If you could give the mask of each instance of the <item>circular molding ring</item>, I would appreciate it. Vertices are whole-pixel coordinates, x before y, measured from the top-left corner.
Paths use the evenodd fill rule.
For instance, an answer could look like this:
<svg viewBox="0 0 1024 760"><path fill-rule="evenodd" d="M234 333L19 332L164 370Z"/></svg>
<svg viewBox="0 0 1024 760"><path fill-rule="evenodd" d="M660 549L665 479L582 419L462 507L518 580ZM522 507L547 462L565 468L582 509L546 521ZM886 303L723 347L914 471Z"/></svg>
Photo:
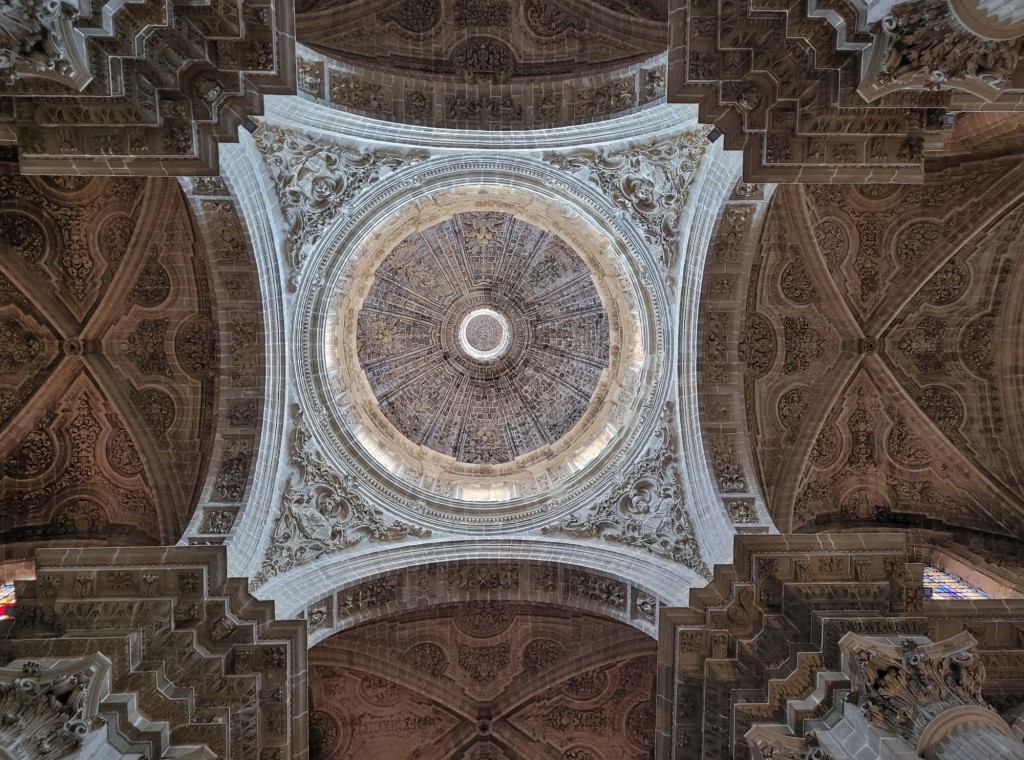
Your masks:
<svg viewBox="0 0 1024 760"><path fill-rule="evenodd" d="M665 344L667 294L662 277L654 277L656 262L640 231L593 188L549 164L526 158L495 158L483 155L436 159L403 168L378 184L375 194L360 196L311 251L297 287L299 396L311 419L322 420L312 433L321 449L340 471L356 475L365 496L424 526L467 531L540 527L569 512L613 482L616 473L638 456L657 425L657 410L667 402L669 383L660 380L675 359L656 350ZM381 434L388 426L361 414L358 400L373 397L360 365L344 353L354 345L342 340L372 282L376 263L413 229L423 229L458 212L483 210L506 212L561 237L580 254L591 271L613 332L612 365L604 372L598 392L608 400L578 424L570 441L538 450L536 461L517 462L510 469L441 467L421 445L411 458L398 437ZM412 461L426 462L424 467L409 466Z"/></svg>

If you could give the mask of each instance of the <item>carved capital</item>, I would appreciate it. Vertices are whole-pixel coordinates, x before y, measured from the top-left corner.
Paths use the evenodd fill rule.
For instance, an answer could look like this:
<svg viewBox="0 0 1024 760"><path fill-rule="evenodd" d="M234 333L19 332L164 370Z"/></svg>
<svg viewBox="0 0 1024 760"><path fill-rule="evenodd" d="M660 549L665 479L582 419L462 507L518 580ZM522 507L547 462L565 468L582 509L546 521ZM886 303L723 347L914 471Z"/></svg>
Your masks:
<svg viewBox="0 0 1024 760"><path fill-rule="evenodd" d="M951 89L970 93L986 101L993 101L1012 83L1024 52L1024 39L987 39L976 34L961 23L946 0L925 0L921 2L896 4L875 31L875 41L870 61L862 81L861 92L869 101L891 92L904 89L923 89L928 90Z"/></svg>
<svg viewBox="0 0 1024 760"><path fill-rule="evenodd" d="M97 715L98 693L106 688L109 674L111 664L101 655L95 654L89 657L66 660L20 660L0 669L0 746L15 757L31 760L39 759L56 760L70 756L80 748L84 737L95 727L103 722Z"/></svg>
<svg viewBox="0 0 1024 760"><path fill-rule="evenodd" d="M974 647L977 641L965 632L938 643L930 643L918 638L897 640L872 638L850 633L846 634L840 642L844 662L843 668L859 698L859 704L869 722L878 727L899 735L916 745L930 722L947 710L959 707L988 707L980 692L986 671Z"/></svg>

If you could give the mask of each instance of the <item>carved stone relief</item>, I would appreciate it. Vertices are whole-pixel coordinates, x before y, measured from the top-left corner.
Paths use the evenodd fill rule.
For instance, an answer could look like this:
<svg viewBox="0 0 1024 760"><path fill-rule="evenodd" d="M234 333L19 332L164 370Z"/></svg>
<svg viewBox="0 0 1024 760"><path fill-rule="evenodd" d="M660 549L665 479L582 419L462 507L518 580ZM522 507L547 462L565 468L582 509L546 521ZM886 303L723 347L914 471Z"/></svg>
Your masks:
<svg viewBox="0 0 1024 760"><path fill-rule="evenodd" d="M850 685L841 672L840 638L850 630L891 635L894 631L925 632L920 565L907 564L905 537L879 533L855 535L742 536L737 540L735 566L717 571L709 586L693 593L689 608L665 611L674 622L674 659L675 681L672 702L672 755L680 760L705 760L746 755L748 744L766 757L824 760L825 755L813 751L817 744L813 738L803 739L806 730L838 703L832 696ZM785 740L768 734L786 724ZM822 680L822 673L835 672Z"/></svg>
<svg viewBox="0 0 1024 760"><path fill-rule="evenodd" d="M256 143L269 167L287 227L286 250L290 267L294 270L300 269L304 260L304 245L319 235L335 217L341 207L371 182L407 163L418 161L426 157L423 151L371 150L348 148L314 141L303 135L265 124L256 135Z"/></svg>
<svg viewBox="0 0 1024 760"><path fill-rule="evenodd" d="M698 129L673 137L670 141L635 145L628 148L582 149L562 154L546 154L545 160L574 173L598 187L624 211L630 214L643 231L648 242L660 251L662 264L670 270L676 263L681 214L692 182L707 144L706 130Z"/></svg>
<svg viewBox="0 0 1024 760"><path fill-rule="evenodd" d="M396 520L389 522L383 510L369 503L359 492L358 486L351 477L336 473L312 442L308 428L296 405L293 409L288 449L292 473L288 478L261 568L250 583L254 590L272 577L325 555L344 550L368 540L375 542L397 540L411 536L427 537L431 531Z"/></svg>
<svg viewBox="0 0 1024 760"><path fill-rule="evenodd" d="M872 180L874 170L885 166L886 175L912 181L922 177L924 150L941 147L942 116L950 97L917 87L900 87L899 92L867 100L851 91L862 85L860 56L880 52L885 36L881 29L871 35L852 5L839 4L823 16L805 8L756 5L745 1L724 5L695 0L673 0L670 29L668 101L700 103L704 121L716 124L726 135L731 147L744 150L744 177L751 181L852 182Z"/></svg>
<svg viewBox="0 0 1024 760"><path fill-rule="evenodd" d="M109 1L82 5L20 0L5 7L0 18L0 73L10 105L2 120L10 124L17 134L23 168L57 173L70 159L78 172L102 174L117 172L146 175L206 173L217 167L217 140L232 139L245 118L262 112L262 94L293 94L295 90L294 37L287 27L291 8L282 2L239 2L213 17L202 9L161 1L133 11Z"/></svg>
<svg viewBox="0 0 1024 760"><path fill-rule="evenodd" d="M0 621L5 630L0 658L12 668L0 668L0 682L7 681L11 669L21 670L13 684L0 684L0 698L7 716L0 723L5 748L12 751L21 742L19 757L64 757L95 730L132 752L166 757L199 752L206 756L286 759L306 750L306 725L295 718L306 714L305 638L301 621L275 621L271 605L249 597L241 579L227 579L224 549L164 547L154 560L152 549L80 549L71 557L59 552L37 560L38 581L28 581L19 591L17 620Z"/></svg>
<svg viewBox="0 0 1024 760"><path fill-rule="evenodd" d="M1019 89L1015 76L1020 69L1024 43L1019 39L984 39L966 28L949 5L935 0L917 4L901 3L894 5L878 26L859 90L867 98L872 100L891 92L919 89L934 90L956 89L983 101L995 101L1009 89Z"/></svg>
<svg viewBox="0 0 1024 760"><path fill-rule="evenodd" d="M595 507L571 515L544 531L600 538L640 549L669 560L683 564L705 577L709 577L710 571L701 554L686 507L687 502L680 471L679 458L673 423L674 407L670 406L663 415L657 435L651 441L649 451L618 478L617 482Z"/></svg>

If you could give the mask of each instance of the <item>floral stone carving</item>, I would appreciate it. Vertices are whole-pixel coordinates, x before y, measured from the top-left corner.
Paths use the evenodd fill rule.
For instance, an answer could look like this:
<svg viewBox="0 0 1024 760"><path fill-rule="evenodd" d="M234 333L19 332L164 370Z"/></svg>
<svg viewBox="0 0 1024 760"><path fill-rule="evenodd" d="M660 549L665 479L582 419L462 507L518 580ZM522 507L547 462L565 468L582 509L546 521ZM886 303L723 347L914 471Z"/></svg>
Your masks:
<svg viewBox="0 0 1024 760"><path fill-rule="evenodd" d="M287 226L286 250L288 262L293 270L300 269L304 259L302 247L326 228L342 207L367 186L405 164L425 159L428 155L422 151L370 150L320 143L303 135L264 124L256 135L256 143L270 169Z"/></svg>
<svg viewBox="0 0 1024 760"><path fill-rule="evenodd" d="M293 409L293 423L289 444L293 474L289 476L284 489L281 508L272 532L271 541L261 569L253 578L252 587L256 589L270 578L325 555L341 551L365 541L391 541L411 536L426 537L431 532L399 521L388 523L381 509L370 504L357 492L354 480L349 476L339 475L326 463L314 444L297 404Z"/></svg>
<svg viewBox="0 0 1024 760"><path fill-rule="evenodd" d="M690 520L685 508L686 498L679 468L677 447L671 423L674 409L671 405L663 413L659 430L653 438L647 453L623 473L606 497L589 512L573 514L556 524L545 528L545 532L559 532L602 538L638 548L690 567L703 577L710 578L710 571L701 555Z"/></svg>
<svg viewBox="0 0 1024 760"><path fill-rule="evenodd" d="M698 169L707 145L705 128L683 132L671 139L619 149L602 148L577 150L565 154L549 153L544 155L545 160L582 178L597 186L623 210L630 214L641 227L648 242L660 249L662 265L670 269L676 258L681 215L690 185Z"/></svg>

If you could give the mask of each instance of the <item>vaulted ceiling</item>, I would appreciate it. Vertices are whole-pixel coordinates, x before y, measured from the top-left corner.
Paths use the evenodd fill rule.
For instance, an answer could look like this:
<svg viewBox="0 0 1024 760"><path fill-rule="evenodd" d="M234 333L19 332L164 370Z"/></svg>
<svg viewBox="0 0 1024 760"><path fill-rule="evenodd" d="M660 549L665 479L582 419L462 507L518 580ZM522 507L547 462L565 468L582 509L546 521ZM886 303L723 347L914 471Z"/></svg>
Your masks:
<svg viewBox="0 0 1024 760"><path fill-rule="evenodd" d="M0 178L0 440L0 539L5 559L26 557L34 547L53 543L171 544L178 540L196 504L208 457L218 363L216 325L203 249L197 242L182 191L173 179L19 177L13 164L2 164Z"/></svg>
<svg viewBox="0 0 1024 760"><path fill-rule="evenodd" d="M358 0L346 3L314 0L298 4L295 36L299 44L299 87L328 105L392 121L448 127L499 129L579 124L633 111L663 101L665 89L664 55L668 42L667 4L648 0L398 0Z"/></svg>
<svg viewBox="0 0 1024 760"><path fill-rule="evenodd" d="M781 532L875 525L959 528L1021 536L1024 426L1020 397L1022 308L1018 294L1023 286L1021 172L1016 161L959 167L926 185L794 186L778 188L769 207L751 267L739 345L749 439L766 503Z"/></svg>
<svg viewBox="0 0 1024 760"><path fill-rule="evenodd" d="M639 760L649 757L653 746L656 641L623 624L565 608L493 600L455 604L386 618L335 635L311 649L311 757L323 760L368 756L382 760L512 760L516 758L556 758L570 760Z"/></svg>

